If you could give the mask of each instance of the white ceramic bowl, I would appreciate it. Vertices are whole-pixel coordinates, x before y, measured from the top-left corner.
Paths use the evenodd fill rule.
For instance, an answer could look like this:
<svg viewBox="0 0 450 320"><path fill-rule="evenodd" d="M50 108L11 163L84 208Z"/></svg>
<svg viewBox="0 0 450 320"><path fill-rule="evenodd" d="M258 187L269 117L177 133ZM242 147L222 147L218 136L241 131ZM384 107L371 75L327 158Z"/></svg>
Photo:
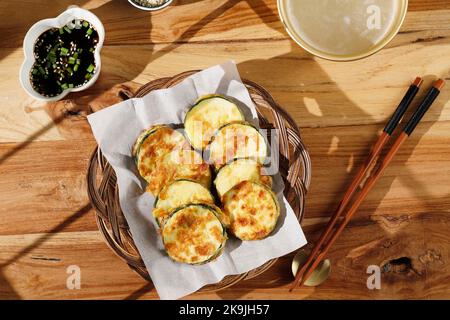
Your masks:
<svg viewBox="0 0 450 320"><path fill-rule="evenodd" d="M136 3L132 0L128 0L129 3L135 7L141 9L141 10L150 11L156 11L164 8L170 5L173 1L174 0L169 0L163 4L159 6L155 7L148 7L140 5Z"/></svg>
<svg viewBox="0 0 450 320"><path fill-rule="evenodd" d="M25 91L33 98L44 101L56 101L61 99L71 92L81 91L93 85L97 79L99 75L101 67L100 51L101 51L105 36L105 31L102 23L92 12L75 6L72 6L55 18L41 20L34 24L29 30L24 38L23 47L25 58L20 70L20 82ZM62 27L74 19L81 19L90 22L98 33L99 39L94 55L96 70L91 79L85 84L79 87L66 89L59 95L52 97L45 97L34 90L31 83L30 75L31 69L35 61L34 50L34 46L39 36L50 28L58 28Z"/></svg>

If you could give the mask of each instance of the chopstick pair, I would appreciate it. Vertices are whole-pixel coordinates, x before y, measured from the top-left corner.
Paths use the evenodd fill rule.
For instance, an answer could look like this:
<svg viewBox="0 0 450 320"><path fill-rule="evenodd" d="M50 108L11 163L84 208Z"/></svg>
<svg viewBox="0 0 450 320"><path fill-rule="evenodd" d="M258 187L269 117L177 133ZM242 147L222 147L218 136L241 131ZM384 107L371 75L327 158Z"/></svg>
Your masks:
<svg viewBox="0 0 450 320"><path fill-rule="evenodd" d="M360 192L347 212L343 215L344 210L350 201L358 187L365 178L374 163L376 163L381 152L410 105L419 90L419 88L423 82L422 78L417 77L411 85L389 121L387 123L382 133L374 144L368 157L355 177L343 197L337 209L328 223L327 227L312 250L306 262L297 273L294 281L289 291L293 291L300 283L300 287L306 281L317 266L324 258L331 246L348 223L367 195L381 176L384 170L389 164L403 143L411 134L437 97L445 83L442 79L437 80L427 94L417 109L404 127L402 132L395 141L378 167L375 172L371 174L363 186ZM342 216L344 217L338 224L338 219Z"/></svg>

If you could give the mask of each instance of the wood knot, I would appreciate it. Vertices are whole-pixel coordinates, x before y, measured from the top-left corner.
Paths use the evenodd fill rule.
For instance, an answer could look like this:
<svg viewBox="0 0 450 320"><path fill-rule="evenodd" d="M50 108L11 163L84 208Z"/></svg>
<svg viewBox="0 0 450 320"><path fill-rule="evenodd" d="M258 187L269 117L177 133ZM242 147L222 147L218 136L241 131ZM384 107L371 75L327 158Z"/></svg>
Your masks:
<svg viewBox="0 0 450 320"><path fill-rule="evenodd" d="M374 216L373 215L373 220L378 222L384 229L389 231L390 232L394 233L409 224L411 219L409 215L405 214L399 215L394 215L384 214L386 215Z"/></svg>
<svg viewBox="0 0 450 320"><path fill-rule="evenodd" d="M417 275L421 276L423 274L422 273L414 268L412 261L412 259L408 257L401 257L394 259L390 260L384 264L383 264L381 268L383 273L405 274L405 275L410 273L411 272Z"/></svg>
<svg viewBox="0 0 450 320"><path fill-rule="evenodd" d="M436 262L437 263L441 265L445 264L444 263L442 260L442 256L441 253L435 250L430 250L432 249L425 251L425 254L419 256L419 260L422 264L426 265L431 264Z"/></svg>
<svg viewBox="0 0 450 320"><path fill-rule="evenodd" d="M382 243L382 247L386 249L390 248L394 243L394 241L389 239L387 240Z"/></svg>

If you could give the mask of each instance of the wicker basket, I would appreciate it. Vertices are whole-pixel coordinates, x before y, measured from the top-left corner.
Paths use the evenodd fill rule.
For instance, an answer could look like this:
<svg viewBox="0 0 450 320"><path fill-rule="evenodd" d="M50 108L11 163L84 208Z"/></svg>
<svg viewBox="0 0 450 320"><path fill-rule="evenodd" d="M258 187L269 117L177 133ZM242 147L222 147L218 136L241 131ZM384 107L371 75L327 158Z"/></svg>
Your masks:
<svg viewBox="0 0 450 320"><path fill-rule="evenodd" d="M285 183L285 195L300 222L303 218L305 195L309 185L311 176L311 168L310 157L301 140L299 130L294 121L284 110L279 107L267 91L260 86L250 81L243 80L257 109L261 128L275 128L279 130L280 173ZM88 194L92 205L96 211L96 219L99 228L110 248L132 268L144 278L149 281L151 280L144 264L135 246L128 226L120 207L115 172L103 156L99 148L95 148L90 160L87 175ZM255 277L263 273L275 263L275 258L261 266L244 274L227 276L221 282L203 287L200 291L216 291L234 285L240 281ZM170 78L163 78L152 81L139 89L135 96L140 98L153 90L172 87L196 71L189 71Z"/></svg>

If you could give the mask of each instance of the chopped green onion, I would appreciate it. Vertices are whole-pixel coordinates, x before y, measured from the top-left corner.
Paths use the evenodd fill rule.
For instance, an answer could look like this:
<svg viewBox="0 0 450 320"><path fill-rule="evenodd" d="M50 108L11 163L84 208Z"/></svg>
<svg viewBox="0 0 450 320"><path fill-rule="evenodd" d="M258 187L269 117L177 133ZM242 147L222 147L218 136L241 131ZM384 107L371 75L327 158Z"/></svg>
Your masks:
<svg viewBox="0 0 450 320"><path fill-rule="evenodd" d="M64 56L68 54L69 50L66 48L62 47L61 50L61 55L65 55Z"/></svg>
<svg viewBox="0 0 450 320"><path fill-rule="evenodd" d="M29 77L36 91L49 96L54 96L65 90L76 88L97 76L96 65L92 60L98 41L97 32L93 25L87 21L80 19L75 19L60 27L50 29L43 33L41 38L39 38L35 46L36 58L35 64L30 69Z"/></svg>
<svg viewBox="0 0 450 320"><path fill-rule="evenodd" d="M47 59L50 60L48 61L52 63L56 62L56 60L57 58L55 53L50 52L47 56Z"/></svg>

